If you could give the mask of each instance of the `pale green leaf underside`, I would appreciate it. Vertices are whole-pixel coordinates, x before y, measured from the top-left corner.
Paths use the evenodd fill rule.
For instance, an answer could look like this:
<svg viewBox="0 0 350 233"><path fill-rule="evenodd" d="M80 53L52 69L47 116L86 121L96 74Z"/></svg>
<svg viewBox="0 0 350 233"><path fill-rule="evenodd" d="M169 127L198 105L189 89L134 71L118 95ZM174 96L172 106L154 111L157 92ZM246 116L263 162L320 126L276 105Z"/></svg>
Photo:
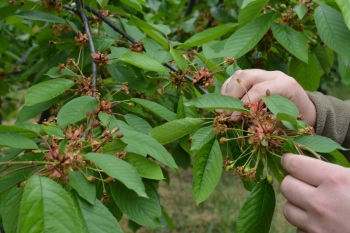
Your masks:
<svg viewBox="0 0 350 233"><path fill-rule="evenodd" d="M159 72L169 72L169 70L160 63L154 59L146 55L135 52L130 51L122 55L119 59L120 61L131 64L138 67L143 69L148 70Z"/></svg>
<svg viewBox="0 0 350 233"><path fill-rule="evenodd" d="M27 181L25 186L21 205L18 226L18 232L34 233L39 232L81 232L81 228L77 218L76 217L76 211L73 206L73 203L68 194L61 186L54 181L48 178L35 175Z"/></svg>
<svg viewBox="0 0 350 233"><path fill-rule="evenodd" d="M122 160L111 155L93 153L89 153L83 156L94 163L110 176L122 182L125 186L134 191L140 196L147 197L144 186L138 173L136 169L128 163Z"/></svg>
<svg viewBox="0 0 350 233"><path fill-rule="evenodd" d="M147 100L135 98L131 98L130 101L134 102L141 105L153 113L168 121L174 120L177 119L177 115L176 114L165 107L157 103Z"/></svg>
<svg viewBox="0 0 350 233"><path fill-rule="evenodd" d="M234 33L227 41L225 45L225 55L237 59L252 49L261 39L268 30L276 17L276 13L268 13L258 17L241 28Z"/></svg>
<svg viewBox="0 0 350 233"><path fill-rule="evenodd" d="M221 176L222 170L222 156L219 144L217 140L213 140L203 146L196 156L193 168L193 175L194 179L192 189L194 196L197 205L205 200L212 192L218 183Z"/></svg>
<svg viewBox="0 0 350 233"><path fill-rule="evenodd" d="M150 131L149 135L154 138L160 143L163 145L169 143L178 139L182 137L196 129L205 122L202 121L204 120L193 118L182 118L184 119L179 119L165 123L165 124L158 126L154 128Z"/></svg>
<svg viewBox="0 0 350 233"><path fill-rule="evenodd" d="M55 80L51 80L43 82L42 82L33 86L28 89L25 95L25 104L26 106L30 106L50 100L58 96L67 90L74 85L74 82L70 80L66 79L53 79Z"/></svg>
<svg viewBox="0 0 350 233"><path fill-rule="evenodd" d="M150 227L154 229L163 226L158 218L161 216L161 209L158 197L151 187L146 184L145 187L148 198L140 197L120 183L117 182L111 186L113 198L120 209L132 220L141 225Z"/></svg>
<svg viewBox="0 0 350 233"><path fill-rule="evenodd" d="M241 112L248 112L248 110L243 107L243 105L242 101L236 98L230 97L232 96L227 96L219 94L209 93L211 94L206 94L192 100L184 104L185 105L190 106L194 106L198 108L211 109L218 109L233 110Z"/></svg>
<svg viewBox="0 0 350 233"><path fill-rule="evenodd" d="M86 113L89 109L92 112L98 105L98 103L96 99L90 96L81 96L70 101L62 107L57 116L57 123L59 127L65 128L70 124L72 124L86 118Z"/></svg>
<svg viewBox="0 0 350 233"><path fill-rule="evenodd" d="M275 206L275 195L273 187L265 180L261 181L258 185L254 187L252 191L246 200L239 214L237 221L237 232L242 233L250 233L255 232L264 233L268 233L269 231Z"/></svg>
<svg viewBox="0 0 350 233"><path fill-rule="evenodd" d="M350 60L350 48L349 44L350 38L350 32L345 23L342 14L328 6L323 5L318 7L317 7L314 13L315 22L321 39L326 45L340 55L346 64L348 64Z"/></svg>
<svg viewBox="0 0 350 233"><path fill-rule="evenodd" d="M0 147L7 147L19 149L38 149L38 146L31 140L22 136L13 133L7 132L1 132L0 135Z"/></svg>
<svg viewBox="0 0 350 233"><path fill-rule="evenodd" d="M151 131L152 127L147 121L142 118L132 114L125 114L124 117L126 121L134 130L139 132L142 133L147 134Z"/></svg>
<svg viewBox="0 0 350 233"><path fill-rule="evenodd" d="M301 33L286 25L274 23L272 26L272 30L273 34L278 42L288 51L303 62L308 63L308 44L307 39L304 34Z"/></svg>

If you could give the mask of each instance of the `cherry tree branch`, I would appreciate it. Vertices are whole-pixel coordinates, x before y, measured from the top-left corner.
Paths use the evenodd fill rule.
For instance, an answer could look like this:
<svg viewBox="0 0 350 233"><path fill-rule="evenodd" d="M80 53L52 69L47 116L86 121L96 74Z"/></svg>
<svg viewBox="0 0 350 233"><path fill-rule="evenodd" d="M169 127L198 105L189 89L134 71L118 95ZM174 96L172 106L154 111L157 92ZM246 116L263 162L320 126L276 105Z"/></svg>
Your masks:
<svg viewBox="0 0 350 233"><path fill-rule="evenodd" d="M114 24L106 17L102 15L102 14L91 7L90 6L86 6L85 8L108 25L114 30L119 33L129 41L134 44L138 42L137 41L125 32L119 28ZM208 92L207 90L203 88L200 84L196 83L195 85L203 94L207 94ZM167 63L164 63L163 65L171 70L171 71L176 72L179 70ZM193 78L188 75L185 75L185 78L192 83L193 82Z"/></svg>

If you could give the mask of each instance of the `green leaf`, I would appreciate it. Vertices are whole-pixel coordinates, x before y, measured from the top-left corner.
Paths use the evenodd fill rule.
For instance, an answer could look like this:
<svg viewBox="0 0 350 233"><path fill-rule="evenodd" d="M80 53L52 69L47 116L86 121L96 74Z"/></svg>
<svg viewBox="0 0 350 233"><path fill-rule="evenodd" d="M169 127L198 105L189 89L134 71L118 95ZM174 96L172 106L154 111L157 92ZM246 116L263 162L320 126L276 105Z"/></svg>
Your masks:
<svg viewBox="0 0 350 233"><path fill-rule="evenodd" d="M159 165L152 161L140 155L133 153L128 152L126 155L125 160L127 162L136 168L141 177L148 178L146 179L160 180L164 179L164 177L161 169Z"/></svg>
<svg viewBox="0 0 350 233"><path fill-rule="evenodd" d="M273 175L279 183L281 183L286 174L281 164L281 159L280 155L279 157L270 153L268 153L267 156L267 160L268 168L272 171Z"/></svg>
<svg viewBox="0 0 350 233"><path fill-rule="evenodd" d="M331 67L330 60L329 60L327 51L322 45L318 44L317 44L316 48L313 49L313 51L324 72L327 74L331 71Z"/></svg>
<svg viewBox="0 0 350 233"><path fill-rule="evenodd" d="M110 176L120 181L127 187L133 190L140 196L147 197L145 191L144 186L138 173L136 169L128 163L122 160L111 155L93 153L89 153L83 156L94 163Z"/></svg>
<svg viewBox="0 0 350 233"><path fill-rule="evenodd" d="M338 54L339 54L346 64L348 64L350 60L350 47L347 45L350 40L350 32L345 23L342 14L328 6L323 5L318 7L317 7L314 13L314 17L317 29L320 37L324 43Z"/></svg>
<svg viewBox="0 0 350 233"><path fill-rule="evenodd" d="M18 114L17 121L16 119L16 124L25 122L33 118L40 113L50 108L57 100L55 97L54 99L53 99L40 103L30 106L23 105Z"/></svg>
<svg viewBox="0 0 350 233"><path fill-rule="evenodd" d="M240 27L244 26L245 25L249 22L253 20L257 15L261 14L261 10L262 10L264 6L266 6L269 1L270 0L245 0L242 5L242 7L240 11L238 16L238 20Z"/></svg>
<svg viewBox="0 0 350 233"><path fill-rule="evenodd" d="M111 233L121 233L123 232L118 222L111 213L100 201L95 199L94 205L91 205L88 203L78 195L75 193L71 195L72 197L75 209L77 209L78 215L74 218L78 219L82 226L82 233L94 233L98 232Z"/></svg>
<svg viewBox="0 0 350 233"><path fill-rule="evenodd" d="M47 13L33 10L25 10L15 14L18 17L30 20L36 20L41 21L54 23L58 23L65 24L66 22L66 20L60 17L56 16L52 14Z"/></svg>
<svg viewBox="0 0 350 233"><path fill-rule="evenodd" d="M6 19L9 16L15 13L21 6L21 5L17 4L19 5L11 5L5 6L0 8L0 20Z"/></svg>
<svg viewBox="0 0 350 233"><path fill-rule="evenodd" d="M158 126L154 128L150 131L149 135L154 138L160 143L163 145L169 143L178 139L193 131L199 127L204 123L203 120L194 118L182 118L184 119L179 119L171 121L168 122L162 125Z"/></svg>
<svg viewBox="0 0 350 233"><path fill-rule="evenodd" d="M288 26L283 24L274 23L273 25L272 23L272 31L274 36L279 43L289 52L302 61L306 63L308 63L308 42L306 37L303 33L299 32Z"/></svg>
<svg viewBox="0 0 350 233"><path fill-rule="evenodd" d="M293 102L286 98L279 95L273 94L268 97L262 97L262 98L264 102L267 106L270 111L274 114L277 115L278 113L282 113L287 114L296 118L298 117L299 113L298 109Z"/></svg>
<svg viewBox="0 0 350 233"><path fill-rule="evenodd" d="M305 15L308 11L308 9L305 4L301 5L296 5L294 6L294 10L298 16L299 19L301 20Z"/></svg>
<svg viewBox="0 0 350 233"><path fill-rule="evenodd" d="M111 186L113 198L120 209L133 221L141 225L149 227L153 229L164 226L160 222L159 218L161 215L161 209L158 197L157 195L149 185L145 184L146 191L148 198L137 196L133 191L126 188L123 184L117 182Z"/></svg>
<svg viewBox="0 0 350 233"><path fill-rule="evenodd" d="M262 15L255 19L238 30L231 36L228 39L225 45L225 51L226 56L231 57L237 59L249 51L258 43L268 30L273 22L277 14L275 13L268 13L263 15Z"/></svg>
<svg viewBox="0 0 350 233"><path fill-rule="evenodd" d="M216 39L226 34L233 29L239 25L236 23L227 23L229 24L224 24L211 28L210 28L198 33L196 33L190 38L184 42L185 43L179 46L181 47L187 48L191 47L198 46Z"/></svg>
<svg viewBox="0 0 350 233"><path fill-rule="evenodd" d="M125 114L124 117L126 121L134 130L144 134L149 134L150 130L151 132L152 127L147 121L135 115L131 114Z"/></svg>
<svg viewBox="0 0 350 233"><path fill-rule="evenodd" d="M207 126L209 127L204 127L195 132L192 137L191 151L197 151L201 149L201 148L215 137L214 130L215 129L211 126Z"/></svg>
<svg viewBox="0 0 350 233"><path fill-rule="evenodd" d="M155 102L143 99L133 98L131 98L130 101L134 102L141 105L153 113L159 116L168 121L171 121L177 119L177 115L176 114L165 107Z"/></svg>
<svg viewBox="0 0 350 233"><path fill-rule="evenodd" d="M7 132L0 132L0 147L7 147L21 149L38 149L38 146L31 140L19 135L13 133Z"/></svg>
<svg viewBox="0 0 350 233"><path fill-rule="evenodd" d="M14 133L21 136L28 138L33 138L38 136L36 132L30 129L24 127L13 125L14 126L4 125L0 125L0 133L3 132Z"/></svg>
<svg viewBox="0 0 350 233"><path fill-rule="evenodd" d="M334 151L329 153L323 153L322 156L327 159L330 163L341 165L341 166L349 168L350 167L350 163L349 162L344 155L337 150Z"/></svg>
<svg viewBox="0 0 350 233"><path fill-rule="evenodd" d="M220 109L231 110L248 113L248 110L243 107L243 105L242 101L236 98L229 96L218 94L209 93L196 98L184 104L187 106L194 106L198 108L211 109L209 110Z"/></svg>
<svg viewBox="0 0 350 233"><path fill-rule="evenodd" d="M53 67L44 75L46 75L52 78L67 77L80 77L77 74L70 70L66 68L64 68L61 70L60 71L58 67Z"/></svg>
<svg viewBox="0 0 350 233"><path fill-rule="evenodd" d="M86 118L86 113L89 109L92 112L98 105L98 103L96 99L90 96L81 96L70 101L62 107L57 116L57 123L61 128L65 128L70 124L72 124Z"/></svg>
<svg viewBox="0 0 350 233"><path fill-rule="evenodd" d="M184 71L185 70L187 66L187 62L182 56L181 52L172 48L170 48L170 52L175 62L176 63L180 70Z"/></svg>
<svg viewBox="0 0 350 233"><path fill-rule="evenodd" d="M123 142L135 148L140 150L156 159L174 170L177 170L177 166L174 160L167 150L155 139L150 136L134 131L128 129L123 127L121 127L120 132L121 132L125 135L121 139Z"/></svg>
<svg viewBox="0 0 350 233"><path fill-rule="evenodd" d="M272 186L265 179L252 189L252 191L244 203L237 220L237 233L248 233L255 232L264 233L268 233L269 231L275 207L275 202L276 202L274 190Z"/></svg>
<svg viewBox="0 0 350 233"><path fill-rule="evenodd" d="M121 0L122 3L138 11L143 14L145 13L143 12L141 4L136 0Z"/></svg>
<svg viewBox="0 0 350 233"><path fill-rule="evenodd" d="M1 201L0 205L2 221L4 229L7 233L16 233L17 231L17 226L19 215L19 213L21 202L23 192L23 188L19 188L15 186L1 196Z"/></svg>
<svg viewBox="0 0 350 233"><path fill-rule="evenodd" d="M159 72L169 72L169 70L160 63L154 59L146 55L135 52L130 51L122 55L119 59L120 61L131 64L140 68L147 70Z"/></svg>
<svg viewBox="0 0 350 233"><path fill-rule="evenodd" d="M111 154L112 155L120 151L124 150L124 149L127 145L120 140L121 139L116 138L111 142L107 142L103 147L103 153L107 154Z"/></svg>
<svg viewBox="0 0 350 233"><path fill-rule="evenodd" d="M51 80L43 82L42 82L33 86L28 89L25 95L25 104L26 106L30 106L50 100L60 95L74 85L74 82L70 80L66 79L53 79L55 80Z"/></svg>
<svg viewBox="0 0 350 233"><path fill-rule="evenodd" d="M34 175L27 182L25 186L21 204L18 225L18 232L81 232L80 225L76 216L77 212L73 207L73 203L68 194L61 186L54 181L46 177Z"/></svg>
<svg viewBox="0 0 350 233"><path fill-rule="evenodd" d="M43 129L46 133L46 134L51 136L55 136L59 138L65 138L65 135L64 135L62 130L59 127L50 125L47 126L43 125Z"/></svg>
<svg viewBox="0 0 350 233"><path fill-rule="evenodd" d="M289 75L295 78L298 82L305 90L312 91L316 91L318 88L320 84L320 72L319 67L316 60L313 55L309 52L308 59L308 64L307 64L303 62L298 59L293 58L290 64L290 70Z"/></svg>
<svg viewBox="0 0 350 233"><path fill-rule="evenodd" d="M80 172L72 171L71 170L68 174L69 180L69 184L79 195L81 197L91 204L93 205L95 204L96 194L96 190L95 185L91 182L89 182L85 176Z"/></svg>
<svg viewBox="0 0 350 233"><path fill-rule="evenodd" d="M193 194L197 205L207 199L214 189L218 183L221 176L222 170L222 165L223 161L221 152L219 144L217 140L213 139L201 148L201 150L197 153L193 167L193 177L194 179L192 189Z"/></svg>
<svg viewBox="0 0 350 233"><path fill-rule="evenodd" d="M179 99L177 111L177 116L179 119L189 117L195 118L199 118L199 115L196 108L193 106L185 106L185 102L186 104L188 101L186 97L182 95L181 95Z"/></svg>
<svg viewBox="0 0 350 233"><path fill-rule="evenodd" d="M348 0L335 0L335 1L338 5L342 12L342 14L344 18L344 20L348 28L350 29L350 1Z"/></svg>
<svg viewBox="0 0 350 233"><path fill-rule="evenodd" d="M167 26L166 25L162 25L158 24L158 25L147 22L144 21L140 19L133 16L131 16L130 19L127 24L134 26L137 26L138 28L152 30L156 31L163 34L167 35L171 33L171 29Z"/></svg>
<svg viewBox="0 0 350 233"><path fill-rule="evenodd" d="M336 142L329 138L317 135L312 135L308 136L304 136L297 138L294 139L294 143L295 142L310 149L315 151L316 152L325 153L329 153L334 151L335 150L339 149L344 150L348 150L341 146Z"/></svg>

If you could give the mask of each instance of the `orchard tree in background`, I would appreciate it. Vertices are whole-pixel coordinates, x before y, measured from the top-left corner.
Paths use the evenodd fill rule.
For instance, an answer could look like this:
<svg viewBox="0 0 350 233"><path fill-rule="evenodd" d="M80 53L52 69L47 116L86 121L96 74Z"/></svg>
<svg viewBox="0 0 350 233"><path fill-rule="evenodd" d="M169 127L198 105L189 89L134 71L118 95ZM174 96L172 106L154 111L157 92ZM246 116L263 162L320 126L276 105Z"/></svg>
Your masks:
<svg viewBox="0 0 350 233"><path fill-rule="evenodd" d="M230 171L241 179L245 186L251 193L244 204L237 220L237 232L268 232L275 206L275 194L271 184L275 178L280 183L286 174L280 164L281 155L286 152L298 153L345 166L350 165L339 151L342 147L330 139L315 135L313 129L305 123L292 102L280 96L270 94L268 89L260 102L243 104L239 99L220 95L220 89L223 82L239 69L259 68L267 70L279 70L295 78L305 90L312 91L335 81L350 85L350 30L350 6L346 0L307 1L247 0L228 1L218 0L199 1L191 0L80 0L72 1L60 0L22 1L11 0L0 3L0 120L13 123L0 125L0 213L2 225L6 233L19 232L123 232L118 222L124 213L134 224L151 228L171 227L171 222L160 202L157 192L158 183L164 180L169 169L179 171L178 167L193 169L193 200L198 204L206 200L215 188L223 171ZM242 122L232 122L227 116L216 113L215 109L235 110L243 113ZM37 124L38 114L43 115Z"/></svg>

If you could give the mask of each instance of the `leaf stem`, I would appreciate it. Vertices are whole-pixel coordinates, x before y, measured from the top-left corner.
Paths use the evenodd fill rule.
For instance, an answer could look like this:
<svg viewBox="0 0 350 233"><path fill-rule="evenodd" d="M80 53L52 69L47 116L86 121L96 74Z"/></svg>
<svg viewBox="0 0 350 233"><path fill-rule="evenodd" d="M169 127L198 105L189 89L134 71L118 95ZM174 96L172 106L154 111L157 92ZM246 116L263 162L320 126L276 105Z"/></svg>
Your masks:
<svg viewBox="0 0 350 233"><path fill-rule="evenodd" d="M36 165L33 164L32 165L24 166L10 171L6 173L6 171L2 176L1 174L0 178L6 177L4 176L9 175L18 171L23 170L28 168L32 168Z"/></svg>
<svg viewBox="0 0 350 233"><path fill-rule="evenodd" d="M0 165L6 165L10 166L13 165L25 164L36 165L57 165L61 163L59 162L55 162L39 161L13 161L11 162L0 162Z"/></svg>

